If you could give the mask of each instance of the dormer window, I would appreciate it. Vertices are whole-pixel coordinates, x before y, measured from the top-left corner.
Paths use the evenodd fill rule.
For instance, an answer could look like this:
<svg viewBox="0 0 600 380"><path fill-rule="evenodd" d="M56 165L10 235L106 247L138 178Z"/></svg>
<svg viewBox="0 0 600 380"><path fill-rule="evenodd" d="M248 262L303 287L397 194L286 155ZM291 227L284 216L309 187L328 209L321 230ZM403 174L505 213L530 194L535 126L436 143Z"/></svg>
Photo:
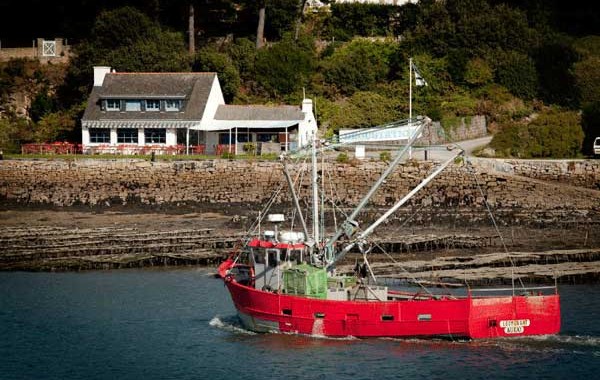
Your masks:
<svg viewBox="0 0 600 380"><path fill-rule="evenodd" d="M125 110L128 111L141 111L141 101L137 100L126 100L125 103Z"/></svg>
<svg viewBox="0 0 600 380"><path fill-rule="evenodd" d="M166 108L165 106L166 111L179 111L181 108L181 100L166 100Z"/></svg>
<svg viewBox="0 0 600 380"><path fill-rule="evenodd" d="M146 100L146 111L160 111L160 100Z"/></svg>
<svg viewBox="0 0 600 380"><path fill-rule="evenodd" d="M109 111L120 111L120 100L116 99L107 99L106 102L106 110Z"/></svg>

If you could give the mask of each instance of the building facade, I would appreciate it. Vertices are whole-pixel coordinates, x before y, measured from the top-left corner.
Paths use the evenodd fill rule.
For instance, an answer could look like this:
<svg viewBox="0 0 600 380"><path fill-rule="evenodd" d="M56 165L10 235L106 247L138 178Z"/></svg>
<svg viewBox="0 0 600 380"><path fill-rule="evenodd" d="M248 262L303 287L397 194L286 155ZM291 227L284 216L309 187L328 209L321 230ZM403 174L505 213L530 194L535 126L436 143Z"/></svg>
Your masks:
<svg viewBox="0 0 600 380"><path fill-rule="evenodd" d="M82 121L82 142L84 153L196 153L219 154L227 152L235 154L243 152L251 144L260 150L263 146L271 152L278 143L283 151L306 145L318 128L313 113L311 100L305 99L301 107L287 106L270 107L257 105L239 106L226 105L216 73L117 73L108 66L94 67L94 84Z"/></svg>

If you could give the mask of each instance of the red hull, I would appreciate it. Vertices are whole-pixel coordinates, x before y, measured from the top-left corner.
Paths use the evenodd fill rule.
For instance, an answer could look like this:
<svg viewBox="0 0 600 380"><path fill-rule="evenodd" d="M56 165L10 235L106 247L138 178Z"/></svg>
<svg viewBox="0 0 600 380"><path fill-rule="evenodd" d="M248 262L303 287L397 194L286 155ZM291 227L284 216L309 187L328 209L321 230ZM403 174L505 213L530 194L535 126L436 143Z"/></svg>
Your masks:
<svg viewBox="0 0 600 380"><path fill-rule="evenodd" d="M236 308L245 326L254 331L270 331L339 337L347 336L362 337L427 337L444 336L474 338L487 338L555 334L560 331L560 307L558 295L470 297L417 300L380 301L341 301L316 299L261 291L241 284L230 278L225 278L226 284Z"/></svg>

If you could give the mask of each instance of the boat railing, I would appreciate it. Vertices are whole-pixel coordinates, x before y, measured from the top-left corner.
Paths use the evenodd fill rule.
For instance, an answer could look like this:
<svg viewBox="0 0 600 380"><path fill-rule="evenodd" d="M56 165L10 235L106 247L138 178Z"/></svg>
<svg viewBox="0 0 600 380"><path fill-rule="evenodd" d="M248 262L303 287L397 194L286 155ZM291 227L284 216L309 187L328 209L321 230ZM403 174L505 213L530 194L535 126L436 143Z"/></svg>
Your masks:
<svg viewBox="0 0 600 380"><path fill-rule="evenodd" d="M518 289L510 287L511 288L488 288L468 289L469 296L482 297L492 297L497 296L498 293L502 293L509 292L513 295L526 295L530 296L541 295L547 295L551 289L554 294L558 294L558 289L556 285L550 286L535 286L518 288ZM479 295L473 295L476 293L484 293ZM488 293L497 293L492 295Z"/></svg>

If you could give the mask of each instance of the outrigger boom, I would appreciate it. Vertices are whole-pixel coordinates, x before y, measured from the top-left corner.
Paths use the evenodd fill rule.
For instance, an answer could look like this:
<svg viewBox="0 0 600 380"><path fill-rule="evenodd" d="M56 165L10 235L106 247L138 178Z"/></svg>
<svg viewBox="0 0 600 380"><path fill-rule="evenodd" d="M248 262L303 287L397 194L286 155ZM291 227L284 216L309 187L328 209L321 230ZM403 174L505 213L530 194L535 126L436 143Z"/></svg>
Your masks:
<svg viewBox="0 0 600 380"><path fill-rule="evenodd" d="M560 330L560 301L556 286L525 288L518 294L512 289L487 289L483 295L473 295L477 290L469 289L466 295L439 294L403 291L369 284L367 272L374 278L367 260L366 239L399 208L435 178L463 152L458 149L444 162L368 227L360 232L356 218L397 166L423 129L422 119L413 124L411 119L408 124L417 127L393 160L352 212L327 240L320 232L324 222L318 211L318 177L316 159L316 140L311 147L312 232L311 236L284 156L283 170L303 232L282 231L275 225L274 231L265 230L247 241L243 250L220 265L219 274L224 280L242 322L247 329L259 332L283 332L328 336L383 337L445 337L488 338L532 335L555 334ZM364 265L353 275L336 275L335 265L357 246L363 255ZM284 219L284 214L274 214L269 220L280 224ZM359 140L358 134L353 136L352 141ZM512 294L503 294L508 290L512 290Z"/></svg>

